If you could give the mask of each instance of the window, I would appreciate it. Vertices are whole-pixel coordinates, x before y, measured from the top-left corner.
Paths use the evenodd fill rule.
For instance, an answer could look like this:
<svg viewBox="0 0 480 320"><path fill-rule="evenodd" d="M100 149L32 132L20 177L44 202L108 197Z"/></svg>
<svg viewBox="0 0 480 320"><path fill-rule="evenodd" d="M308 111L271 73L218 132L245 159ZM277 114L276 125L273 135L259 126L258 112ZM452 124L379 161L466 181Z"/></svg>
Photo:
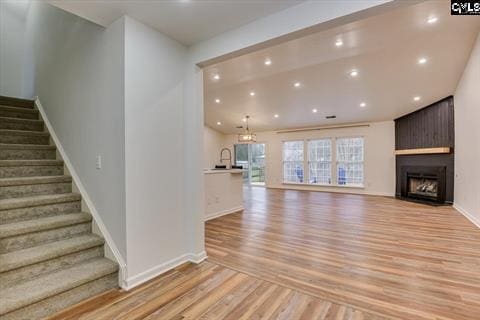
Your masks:
<svg viewBox="0 0 480 320"><path fill-rule="evenodd" d="M357 137L353 138L339 138L336 140L337 152L337 181L338 185L354 185L361 186L363 185L364 171L364 141L362 137Z"/></svg>
<svg viewBox="0 0 480 320"><path fill-rule="evenodd" d="M332 144L331 139L321 139L319 140L310 140L308 143L308 162L309 182L312 184L331 184L331 171L332 149Z"/></svg>
<svg viewBox="0 0 480 320"><path fill-rule="evenodd" d="M288 141L283 143L283 176L284 182L297 183L304 183L304 141Z"/></svg>

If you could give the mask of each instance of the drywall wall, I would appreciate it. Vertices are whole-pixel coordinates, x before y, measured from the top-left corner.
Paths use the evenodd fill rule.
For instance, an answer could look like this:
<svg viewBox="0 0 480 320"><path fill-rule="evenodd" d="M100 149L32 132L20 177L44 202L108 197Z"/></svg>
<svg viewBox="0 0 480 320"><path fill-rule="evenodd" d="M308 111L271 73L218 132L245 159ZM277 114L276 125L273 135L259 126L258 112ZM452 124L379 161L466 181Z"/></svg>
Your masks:
<svg viewBox="0 0 480 320"><path fill-rule="evenodd" d="M455 187L454 206L463 213L473 221L480 227L480 171L478 167L480 163L480 128L479 124L480 116L480 97L479 93L480 85L480 34L479 34L467 65L456 90L454 98L455 102Z"/></svg>
<svg viewBox="0 0 480 320"><path fill-rule="evenodd" d="M128 274L127 282L130 286L156 275L167 265L188 252L187 223L183 210L183 202L187 200L182 179L184 150L182 132L183 128L184 84L185 71L187 60L187 51L185 47L155 30L133 19L126 17L125 30L125 141L126 163L126 186Z"/></svg>
<svg viewBox="0 0 480 320"><path fill-rule="evenodd" d="M204 133L203 156L204 154L203 164L205 169L210 169L215 167L215 165L220 163L220 150L224 147L225 143L225 135L207 126L204 126ZM232 158L233 160L233 153Z"/></svg>
<svg viewBox="0 0 480 320"><path fill-rule="evenodd" d="M102 220L123 257L126 258L125 177L125 170L123 88L123 21L117 21L106 29L40 1L33 1L30 6L26 27L27 53L26 59L28 96L38 95L49 120L73 166ZM96 155L102 156L102 169L96 169Z"/></svg>
<svg viewBox="0 0 480 320"><path fill-rule="evenodd" d="M257 133L257 142L262 143L266 143L266 186L273 188L281 188L354 193L378 195L393 196L395 191L394 122L392 121L380 122L370 123L368 127L359 127L284 133L279 133L271 131ZM282 147L283 141L323 138L350 137L353 136L360 136L364 137L364 188L354 188L344 187L283 184L283 174ZM236 142L237 135L228 135L226 145L231 149Z"/></svg>
<svg viewBox="0 0 480 320"><path fill-rule="evenodd" d="M0 95L18 97L32 98L24 95L22 91L23 85L24 62L25 50L25 42L26 20L29 5L29 1L9 0L2 0L0 3Z"/></svg>

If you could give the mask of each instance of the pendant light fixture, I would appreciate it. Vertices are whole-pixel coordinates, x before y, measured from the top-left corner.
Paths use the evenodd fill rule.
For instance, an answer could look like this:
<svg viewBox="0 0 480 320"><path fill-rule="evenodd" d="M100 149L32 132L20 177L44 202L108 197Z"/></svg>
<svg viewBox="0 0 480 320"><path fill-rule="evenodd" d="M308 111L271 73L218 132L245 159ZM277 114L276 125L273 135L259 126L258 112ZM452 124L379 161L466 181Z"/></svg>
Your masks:
<svg viewBox="0 0 480 320"><path fill-rule="evenodd" d="M246 120L246 129L244 133L238 135L238 142L243 143L251 143L256 142L256 134L250 132L249 127L249 118L251 117L247 115L245 118Z"/></svg>

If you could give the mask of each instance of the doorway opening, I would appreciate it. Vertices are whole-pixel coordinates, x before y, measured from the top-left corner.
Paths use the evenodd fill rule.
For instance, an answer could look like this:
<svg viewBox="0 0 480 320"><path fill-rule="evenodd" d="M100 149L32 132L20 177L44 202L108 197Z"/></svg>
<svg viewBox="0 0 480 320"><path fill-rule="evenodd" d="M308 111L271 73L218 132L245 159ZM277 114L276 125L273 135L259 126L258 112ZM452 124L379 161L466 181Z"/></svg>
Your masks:
<svg viewBox="0 0 480 320"><path fill-rule="evenodd" d="M265 143L256 143L254 144L234 144L235 164L238 165L242 165L245 170L243 174L243 181L245 185L265 186Z"/></svg>

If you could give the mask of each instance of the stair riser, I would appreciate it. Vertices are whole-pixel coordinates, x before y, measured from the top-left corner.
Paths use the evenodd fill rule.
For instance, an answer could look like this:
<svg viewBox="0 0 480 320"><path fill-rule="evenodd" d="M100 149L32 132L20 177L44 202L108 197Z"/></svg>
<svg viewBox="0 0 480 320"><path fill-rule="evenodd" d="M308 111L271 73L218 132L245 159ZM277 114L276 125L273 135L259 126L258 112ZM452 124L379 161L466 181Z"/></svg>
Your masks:
<svg viewBox="0 0 480 320"><path fill-rule="evenodd" d="M45 176L59 176L64 174L64 169L62 164L57 166L18 166L4 167L0 167L0 178L24 177Z"/></svg>
<svg viewBox="0 0 480 320"><path fill-rule="evenodd" d="M39 131L40 132L44 130L44 126L43 123L39 122L23 122L19 120L16 121L3 119L0 118L0 129L17 130L35 131Z"/></svg>
<svg viewBox="0 0 480 320"><path fill-rule="evenodd" d="M0 317L0 320L7 320L42 319L62 310L77 303L111 289L118 287L118 272L116 272L96 280L77 287L73 289L52 297L48 298L24 308L8 313Z"/></svg>
<svg viewBox="0 0 480 320"><path fill-rule="evenodd" d="M0 152L0 160L51 160L56 159L56 150L31 150L9 149L2 149Z"/></svg>
<svg viewBox="0 0 480 320"><path fill-rule="evenodd" d="M71 182L60 182L62 183L57 183L37 184L31 185L9 186L4 186L0 187L0 199L7 199L25 197L39 195L63 194L72 192L72 186Z"/></svg>
<svg viewBox="0 0 480 320"><path fill-rule="evenodd" d="M91 232L91 222L71 226L58 228L39 232L32 233L0 239L0 253L4 253L28 248L49 242L71 238L74 236L86 234Z"/></svg>
<svg viewBox="0 0 480 320"><path fill-rule="evenodd" d="M9 271L8 272L0 273L0 290L8 287L12 285L17 285L21 283L58 270L74 266L77 264L96 258L103 257L104 253L103 245L102 245L69 254L56 258Z"/></svg>
<svg viewBox="0 0 480 320"><path fill-rule="evenodd" d="M81 211L81 201L72 201L74 202L69 202L52 204L23 208L12 209L0 211L0 224L10 223L27 220L47 217L55 215L61 213L75 213Z"/></svg>
<svg viewBox="0 0 480 320"><path fill-rule="evenodd" d="M38 120L39 118L38 112L29 113L21 112L21 110L8 110L2 109L0 106L0 117L6 117L24 119L31 119Z"/></svg>
<svg viewBox="0 0 480 320"><path fill-rule="evenodd" d="M0 133L0 143L11 144L20 144L43 145L49 145L50 141L50 140L49 136L45 136L41 135L42 136L30 135L20 135L4 133Z"/></svg>

